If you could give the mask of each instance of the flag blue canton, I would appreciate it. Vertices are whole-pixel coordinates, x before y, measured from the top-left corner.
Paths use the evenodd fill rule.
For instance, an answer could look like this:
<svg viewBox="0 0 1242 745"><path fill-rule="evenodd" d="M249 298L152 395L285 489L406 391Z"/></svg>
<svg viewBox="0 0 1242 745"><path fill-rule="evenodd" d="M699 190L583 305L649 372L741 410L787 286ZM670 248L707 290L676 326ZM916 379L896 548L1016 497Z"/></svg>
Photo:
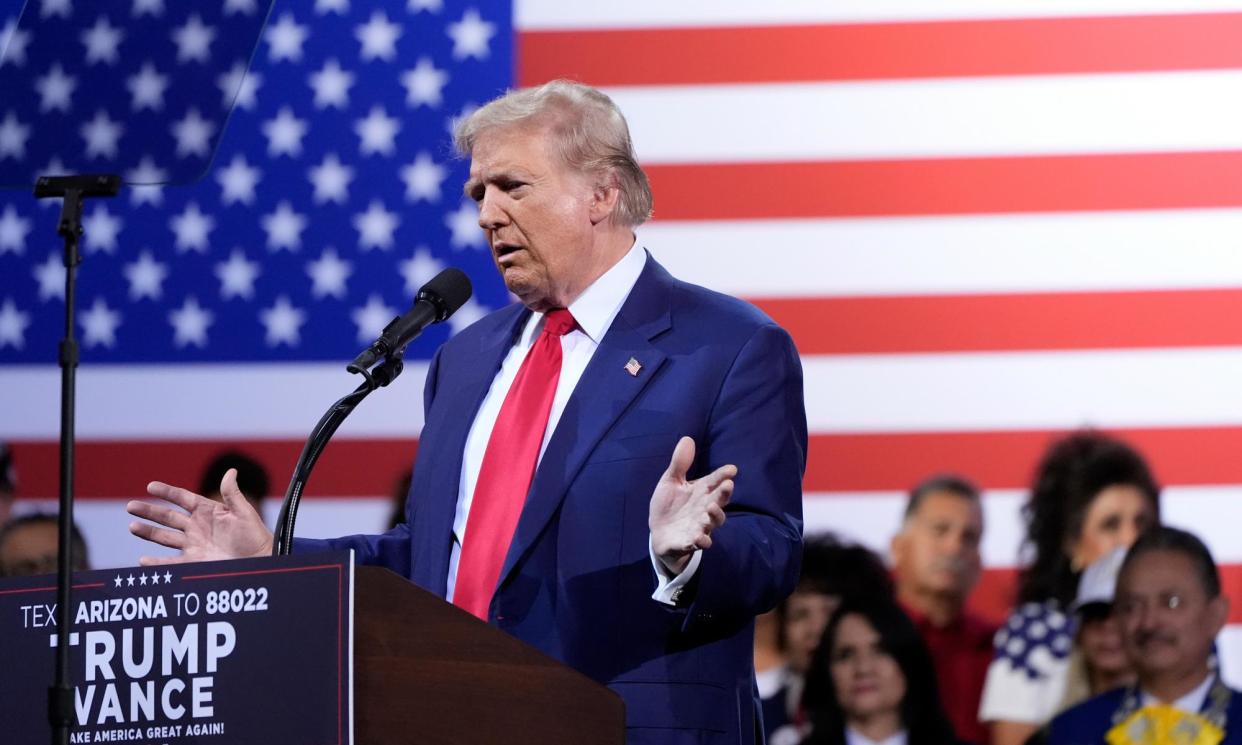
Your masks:
<svg viewBox="0 0 1242 745"><path fill-rule="evenodd" d="M513 50L509 3L411 0L403 6L332 0L275 4L243 81L248 42L239 44L269 7L259 0L212 2L130 0L99 3L31 0L20 25L14 22L20 3L0 2L0 43L7 39L0 74L19 89L0 110L0 175L24 174L116 168L132 185L172 180L204 170L215 139L219 146L204 178L187 186L126 186L118 198L88 202L78 289L78 331L85 362L263 361L348 360L409 304L415 290L447 265L459 266L473 279L476 296L445 325L431 329L407 350L410 358L426 358L448 335L509 300L483 241L474 205L460 195L468 164L452 155L452 121L511 86ZM55 205L36 201L26 189L0 193L0 363L53 363L64 320L63 271ZM83 103L99 76L126 83L105 104ZM43 33L57 31L61 57L44 59ZM224 127L227 102L235 106Z"/></svg>

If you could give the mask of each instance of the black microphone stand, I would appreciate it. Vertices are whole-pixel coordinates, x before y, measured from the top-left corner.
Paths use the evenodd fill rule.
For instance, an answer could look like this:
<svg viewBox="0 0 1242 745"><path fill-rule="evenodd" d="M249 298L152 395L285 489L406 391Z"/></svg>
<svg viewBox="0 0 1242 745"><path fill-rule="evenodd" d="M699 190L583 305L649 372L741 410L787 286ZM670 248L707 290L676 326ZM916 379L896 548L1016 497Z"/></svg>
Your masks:
<svg viewBox="0 0 1242 745"><path fill-rule="evenodd" d="M59 537L56 622L57 628L56 672L53 685L48 689L48 715L52 728L52 745L67 745L74 714L73 690L70 682L69 637L71 620L72 534L73 519L76 368L79 362L79 349L75 336L75 314L76 268L81 262L79 243L83 230L81 222L84 200L89 197L113 197L119 192L121 178L115 175L41 177L37 180L34 193L36 199L64 197L57 231L64 241L65 291L65 328L58 355L61 375Z"/></svg>
<svg viewBox="0 0 1242 745"><path fill-rule="evenodd" d="M349 371L361 374L366 378L356 389L333 404L317 423L306 443L299 458L280 511L273 543L272 556L287 555L291 552L295 521L300 500L310 473L333 434L364 398L377 389L388 385L399 376L403 369L404 349L399 349L370 370L350 366Z"/></svg>

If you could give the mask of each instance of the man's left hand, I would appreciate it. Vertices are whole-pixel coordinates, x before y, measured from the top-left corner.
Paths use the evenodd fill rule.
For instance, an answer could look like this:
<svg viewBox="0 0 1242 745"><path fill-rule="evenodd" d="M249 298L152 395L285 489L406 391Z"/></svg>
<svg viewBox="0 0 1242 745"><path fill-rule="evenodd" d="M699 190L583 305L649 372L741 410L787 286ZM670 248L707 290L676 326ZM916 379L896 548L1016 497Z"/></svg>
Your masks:
<svg viewBox="0 0 1242 745"><path fill-rule="evenodd" d="M695 550L711 548L712 543L711 532L725 522L724 508L732 494L737 468L731 464L722 466L704 477L690 481L685 478L694 460L695 444L691 437L683 437L675 447L670 464L655 488L650 502L649 523L653 553L671 574L676 575L684 570Z"/></svg>

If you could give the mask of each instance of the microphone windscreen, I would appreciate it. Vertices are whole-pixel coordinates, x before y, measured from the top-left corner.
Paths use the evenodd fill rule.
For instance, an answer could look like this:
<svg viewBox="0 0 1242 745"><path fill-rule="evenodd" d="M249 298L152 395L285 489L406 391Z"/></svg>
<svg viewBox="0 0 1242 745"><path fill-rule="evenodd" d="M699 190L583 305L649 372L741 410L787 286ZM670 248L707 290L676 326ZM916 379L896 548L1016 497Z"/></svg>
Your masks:
<svg viewBox="0 0 1242 745"><path fill-rule="evenodd" d="M418 299L429 299L440 308L440 321L446 319L459 309L472 295L472 285L467 275L459 269L451 267L442 271L423 286L418 293Z"/></svg>

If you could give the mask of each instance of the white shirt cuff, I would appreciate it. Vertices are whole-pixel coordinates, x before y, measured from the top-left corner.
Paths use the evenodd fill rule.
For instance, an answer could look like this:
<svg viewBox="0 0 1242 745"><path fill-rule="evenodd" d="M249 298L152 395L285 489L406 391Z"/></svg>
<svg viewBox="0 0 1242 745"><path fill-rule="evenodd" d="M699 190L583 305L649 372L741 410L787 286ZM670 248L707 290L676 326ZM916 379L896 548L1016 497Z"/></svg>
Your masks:
<svg viewBox="0 0 1242 745"><path fill-rule="evenodd" d="M649 552L654 571L657 579L657 586L651 597L655 600L664 604L672 606L677 605L685 586L689 583L696 573L702 558L702 550L695 550L685 568L677 575L671 575L655 554L649 540Z"/></svg>

